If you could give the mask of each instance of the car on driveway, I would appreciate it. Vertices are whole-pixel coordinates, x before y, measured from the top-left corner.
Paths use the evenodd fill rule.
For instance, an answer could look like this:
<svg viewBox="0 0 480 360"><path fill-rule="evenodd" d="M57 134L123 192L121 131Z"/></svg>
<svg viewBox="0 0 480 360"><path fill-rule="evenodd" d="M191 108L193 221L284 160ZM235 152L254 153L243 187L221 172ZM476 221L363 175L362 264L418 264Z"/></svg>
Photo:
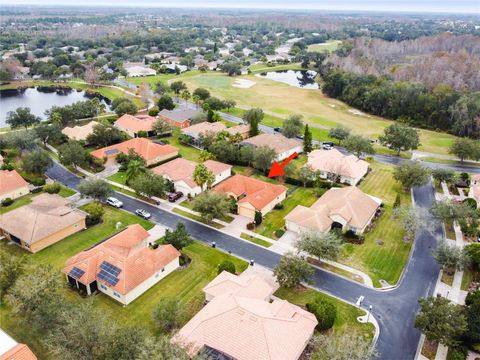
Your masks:
<svg viewBox="0 0 480 360"><path fill-rule="evenodd" d="M274 129L273 127L274 132L281 132L282 130L283 129L279 127L275 127Z"/></svg>
<svg viewBox="0 0 480 360"><path fill-rule="evenodd" d="M119 208L123 207L123 202L114 197L108 197L106 201L106 203L114 207Z"/></svg>
<svg viewBox="0 0 480 360"><path fill-rule="evenodd" d="M151 216L151 214L145 210L143 209L136 209L135 212L137 215L145 219L149 219Z"/></svg>
<svg viewBox="0 0 480 360"><path fill-rule="evenodd" d="M323 142L322 145L322 149L326 150L330 150L334 148L333 142Z"/></svg>
<svg viewBox="0 0 480 360"><path fill-rule="evenodd" d="M168 196L168 201L173 203L174 202L179 199L183 196L183 193L178 191L177 192L171 193Z"/></svg>

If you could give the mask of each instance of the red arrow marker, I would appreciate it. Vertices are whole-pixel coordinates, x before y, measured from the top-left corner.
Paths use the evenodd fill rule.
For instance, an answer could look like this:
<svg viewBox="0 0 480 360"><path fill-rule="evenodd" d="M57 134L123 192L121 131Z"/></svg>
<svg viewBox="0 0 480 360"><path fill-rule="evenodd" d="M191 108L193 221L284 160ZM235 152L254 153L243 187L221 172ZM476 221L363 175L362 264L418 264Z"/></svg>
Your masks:
<svg viewBox="0 0 480 360"><path fill-rule="evenodd" d="M280 164L278 164L275 160L272 165L272 166L268 175L268 177L273 177L282 175L285 173L283 169L284 165L285 166L293 159L297 156L297 152L295 152L291 155Z"/></svg>

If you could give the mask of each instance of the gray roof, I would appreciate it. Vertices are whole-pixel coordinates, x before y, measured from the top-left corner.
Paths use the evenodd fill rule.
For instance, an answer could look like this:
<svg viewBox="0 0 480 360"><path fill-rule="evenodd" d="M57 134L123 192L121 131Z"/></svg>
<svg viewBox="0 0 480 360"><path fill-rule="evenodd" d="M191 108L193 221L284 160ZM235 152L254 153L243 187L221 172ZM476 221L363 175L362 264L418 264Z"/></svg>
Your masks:
<svg viewBox="0 0 480 360"><path fill-rule="evenodd" d="M199 113L197 110L181 108L177 108L173 110L167 110L165 109L159 112L159 115L162 116L166 117L176 122L180 123L186 120L190 120L191 119Z"/></svg>

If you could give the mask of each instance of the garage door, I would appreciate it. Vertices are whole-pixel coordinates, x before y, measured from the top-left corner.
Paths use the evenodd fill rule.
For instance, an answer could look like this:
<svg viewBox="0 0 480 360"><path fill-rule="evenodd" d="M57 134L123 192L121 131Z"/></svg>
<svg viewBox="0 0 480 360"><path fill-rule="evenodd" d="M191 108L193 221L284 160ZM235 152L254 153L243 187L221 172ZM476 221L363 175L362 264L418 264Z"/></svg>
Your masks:
<svg viewBox="0 0 480 360"><path fill-rule="evenodd" d="M240 205L239 204L238 211L239 215L241 215L247 217L251 219L254 219L255 215L255 210L243 207Z"/></svg>

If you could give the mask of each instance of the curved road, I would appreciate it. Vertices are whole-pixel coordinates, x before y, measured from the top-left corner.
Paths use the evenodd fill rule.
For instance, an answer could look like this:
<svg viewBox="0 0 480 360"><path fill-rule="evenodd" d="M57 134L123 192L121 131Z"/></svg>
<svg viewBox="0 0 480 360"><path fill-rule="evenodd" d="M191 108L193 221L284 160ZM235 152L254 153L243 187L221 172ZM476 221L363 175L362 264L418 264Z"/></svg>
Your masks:
<svg viewBox="0 0 480 360"><path fill-rule="evenodd" d="M379 359L396 360L409 360L414 358L419 340L421 334L413 326L415 316L418 309L418 298L432 295L439 273L439 268L432 256L431 252L443 235L441 226L438 222L431 225L435 229L433 233L423 232L418 234L413 249L412 255L399 285L395 289L384 291L372 289L320 269L315 269L314 286L320 290L352 303L356 302L361 295L366 296L362 305L366 308L372 304L372 313L378 321L380 328L380 334L376 345L380 355ZM138 208L144 208L152 214L151 221L173 228L179 221L184 222L189 233L197 240L208 243L215 241L220 248L245 259L253 259L256 263L271 269L279 262L280 255L269 250L241 240L199 223L190 220L129 197L117 192L115 196L124 202L124 211L133 212ZM47 172L49 177L69 187L75 188L81 179L55 162ZM417 206L430 207L434 201L434 188L429 184L421 187L414 189L414 198Z"/></svg>

